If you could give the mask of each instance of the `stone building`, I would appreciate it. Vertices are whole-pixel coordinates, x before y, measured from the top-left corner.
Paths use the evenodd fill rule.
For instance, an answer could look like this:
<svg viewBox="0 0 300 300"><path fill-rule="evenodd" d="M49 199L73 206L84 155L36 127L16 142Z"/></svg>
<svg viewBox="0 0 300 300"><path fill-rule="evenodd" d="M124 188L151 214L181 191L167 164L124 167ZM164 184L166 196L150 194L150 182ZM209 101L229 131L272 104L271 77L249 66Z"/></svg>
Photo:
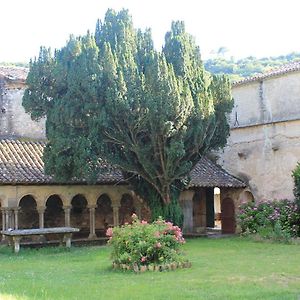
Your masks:
<svg viewBox="0 0 300 300"><path fill-rule="evenodd" d="M255 198L255 200L268 200L293 199L293 180L291 174L300 159L300 63L294 63L264 74L242 80L233 84L232 91L235 103L231 116L231 134L228 140L227 145L219 155L218 163L232 174L244 180L249 186L252 192L242 194L245 200Z"/></svg>
<svg viewBox="0 0 300 300"><path fill-rule="evenodd" d="M124 180L120 171L108 165L101 165L102 172L95 185L88 185L84 179L65 183L57 182L51 176L45 175L42 158L45 142L45 120L38 123L32 121L20 104L25 87L26 70L5 68L0 68L0 206L2 213L0 217L0 229L17 228L36 228L66 226L79 227L80 231L75 238L92 239L103 236L106 229L110 226L116 226L130 221L130 217L134 211L140 217L149 219L151 213L144 200L137 196L132 189ZM180 200L184 215L184 224L183 229L185 233L204 233L207 227L215 227L215 217L221 222L223 233L233 233L236 229L235 213L241 196L244 192L246 186L244 182L234 177L208 159L203 157L189 175L191 179L188 189L181 193ZM218 198L213 194L216 187L220 189L219 203L214 204ZM217 205L221 207L222 217L216 209Z"/></svg>

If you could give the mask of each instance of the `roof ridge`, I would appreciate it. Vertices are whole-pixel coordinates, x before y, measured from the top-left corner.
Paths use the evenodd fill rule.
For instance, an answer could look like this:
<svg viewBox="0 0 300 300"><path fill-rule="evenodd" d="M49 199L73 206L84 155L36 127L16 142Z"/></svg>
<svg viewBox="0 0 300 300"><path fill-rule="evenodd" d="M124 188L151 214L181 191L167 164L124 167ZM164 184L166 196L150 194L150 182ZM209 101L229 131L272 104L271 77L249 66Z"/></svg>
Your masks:
<svg viewBox="0 0 300 300"><path fill-rule="evenodd" d="M232 82L232 86L238 86L244 84L261 80L276 76L281 75L292 72L299 71L300 71L300 61L296 61L289 63L273 68L268 71L251 76L242 79L237 81Z"/></svg>

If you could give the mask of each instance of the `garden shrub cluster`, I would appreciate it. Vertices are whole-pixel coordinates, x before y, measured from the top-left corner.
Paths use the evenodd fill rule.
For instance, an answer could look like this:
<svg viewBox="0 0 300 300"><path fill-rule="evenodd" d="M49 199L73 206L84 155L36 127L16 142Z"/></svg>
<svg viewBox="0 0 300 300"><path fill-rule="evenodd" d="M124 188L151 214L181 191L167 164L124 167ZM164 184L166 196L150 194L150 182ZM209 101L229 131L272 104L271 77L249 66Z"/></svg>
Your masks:
<svg viewBox="0 0 300 300"><path fill-rule="evenodd" d="M166 222L161 217L152 223L148 223L145 221L140 221L134 213L132 219L132 224L126 224L120 227L109 228L106 233L109 238L108 242L112 247L112 253L113 267L116 268L128 270L133 270L136 272L142 272L148 270L154 271L171 270L181 267L190 267L191 264L185 258L183 254L180 250L180 247L185 241L182 235L182 231L178 226L174 226L171 222Z"/></svg>
<svg viewBox="0 0 300 300"><path fill-rule="evenodd" d="M294 193L296 201L299 207L300 205L300 163L298 163L295 169L292 174L294 181Z"/></svg>
<svg viewBox="0 0 300 300"><path fill-rule="evenodd" d="M288 240L294 237L300 236L300 218L299 207L295 201L283 200L279 201L267 201L254 203L254 202L245 203L240 206L238 218L241 229L243 234L258 234L260 237L275 240Z"/></svg>

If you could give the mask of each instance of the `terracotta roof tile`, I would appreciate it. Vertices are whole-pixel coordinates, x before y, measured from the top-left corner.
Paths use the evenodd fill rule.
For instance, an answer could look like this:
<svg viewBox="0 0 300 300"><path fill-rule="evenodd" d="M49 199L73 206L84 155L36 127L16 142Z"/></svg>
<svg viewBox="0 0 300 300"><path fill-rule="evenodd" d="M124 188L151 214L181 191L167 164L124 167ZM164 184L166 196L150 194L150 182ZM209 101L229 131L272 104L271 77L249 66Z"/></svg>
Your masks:
<svg viewBox="0 0 300 300"><path fill-rule="evenodd" d="M0 140L0 184L62 184L56 181L50 176L44 174L44 164L42 158L43 150L45 146L45 142L39 141L24 141L8 139ZM227 173L227 172L212 162L208 158L203 157L191 172L190 174L191 180L189 187L243 187L246 185L243 182ZM121 171L107 164L102 164L103 172L99 175L97 183L101 184L108 183L118 183L124 181ZM75 180L71 183L85 183L85 180Z"/></svg>
<svg viewBox="0 0 300 300"><path fill-rule="evenodd" d="M39 141L23 141L17 140L5 139L0 141L0 184L51 184L58 183L51 176L44 174L44 164L42 158L43 150L45 146L45 142ZM104 164L105 169L98 178L98 183L114 183L122 181L123 179L121 172L112 167L108 167ZM74 180L73 183L85 183L85 180Z"/></svg>
<svg viewBox="0 0 300 300"><path fill-rule="evenodd" d="M214 163L206 157L202 157L190 174L191 180L189 187L229 187L240 188L246 186L244 182L231 175L219 166Z"/></svg>
<svg viewBox="0 0 300 300"><path fill-rule="evenodd" d="M296 62L292 63L283 65L282 66L275 69L270 70L270 71L246 78L232 83L232 86L237 86L253 82L258 81L272 77L279 76L284 74L293 72L300 71L300 62Z"/></svg>

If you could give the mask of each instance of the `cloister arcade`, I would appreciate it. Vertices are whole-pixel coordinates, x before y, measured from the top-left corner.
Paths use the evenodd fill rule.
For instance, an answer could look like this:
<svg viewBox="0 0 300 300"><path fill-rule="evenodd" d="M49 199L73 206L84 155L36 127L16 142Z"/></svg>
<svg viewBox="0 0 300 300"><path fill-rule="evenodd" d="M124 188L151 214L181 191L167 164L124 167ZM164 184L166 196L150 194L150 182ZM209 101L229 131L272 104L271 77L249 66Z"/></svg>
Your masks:
<svg viewBox="0 0 300 300"><path fill-rule="evenodd" d="M10 228L14 229L39 228L69 226L80 228L80 233L75 234L74 238L90 239L104 236L107 228L113 226L117 226L126 222L130 222L132 213L136 213L140 218L149 219L149 210L137 196L126 186L56 186L51 186L20 186L16 187L8 186L1 188L6 190L5 197L0 195L1 221L3 230Z"/></svg>

